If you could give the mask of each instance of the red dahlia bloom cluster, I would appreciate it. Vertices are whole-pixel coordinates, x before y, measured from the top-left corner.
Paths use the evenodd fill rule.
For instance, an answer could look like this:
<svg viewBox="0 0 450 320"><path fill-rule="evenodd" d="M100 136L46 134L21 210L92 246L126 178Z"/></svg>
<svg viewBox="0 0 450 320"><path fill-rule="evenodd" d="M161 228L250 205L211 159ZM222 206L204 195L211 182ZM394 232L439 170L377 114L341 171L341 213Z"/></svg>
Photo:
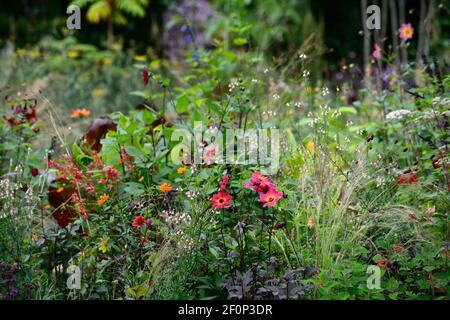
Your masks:
<svg viewBox="0 0 450 320"><path fill-rule="evenodd" d="M397 184L412 184L418 182L418 178L416 173L414 172L408 172L400 174L397 178Z"/></svg>
<svg viewBox="0 0 450 320"><path fill-rule="evenodd" d="M226 175L222 177L222 179L221 183L219 187L219 191L223 191L226 187L229 181L229 175Z"/></svg>
<svg viewBox="0 0 450 320"><path fill-rule="evenodd" d="M256 171L252 175L248 183L244 183L244 188L251 188L259 194L259 201L264 203L263 207L271 206L275 206L277 203L283 196L283 192L279 192L276 188L276 186L272 183L268 177L262 175L260 172Z"/></svg>
<svg viewBox="0 0 450 320"><path fill-rule="evenodd" d="M229 180L229 175L226 175L222 177L222 179L221 184L220 184L218 193L213 195L213 196L210 200L212 203L212 208L219 209L230 206L230 200L232 200L232 196L227 192L224 191L228 184Z"/></svg>
<svg viewBox="0 0 450 320"><path fill-rule="evenodd" d="M35 124L38 121L37 116L36 105L35 103L32 105L26 105L28 104L20 105L16 105L11 107L12 113L14 115L5 115L4 118L8 123L11 127L25 123Z"/></svg>

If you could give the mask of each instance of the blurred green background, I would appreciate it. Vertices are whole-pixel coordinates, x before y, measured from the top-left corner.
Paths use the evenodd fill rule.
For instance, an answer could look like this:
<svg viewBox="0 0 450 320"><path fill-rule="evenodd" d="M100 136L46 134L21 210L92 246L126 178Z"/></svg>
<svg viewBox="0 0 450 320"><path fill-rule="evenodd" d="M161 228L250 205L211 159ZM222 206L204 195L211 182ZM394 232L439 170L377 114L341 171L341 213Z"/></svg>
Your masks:
<svg viewBox="0 0 450 320"><path fill-rule="evenodd" d="M0 88L2 95L31 93L40 95L40 108L52 107L61 111L60 125L74 124L64 116L76 108L88 108L94 117L113 111L125 111L139 104L143 98L129 93L142 89L141 69L144 65L158 67L158 72L171 78L186 65L196 51L207 51L219 47L224 50L253 51L261 55L263 64L282 66L300 52L308 52L308 65L312 81L336 81L348 65L355 65L361 75L363 59L363 40L361 12L361 1L355 0L286 0L282 1L260 0L66 0L59 1L40 0L1 0L0 5ZM448 59L449 29L449 10L441 1L405 0L366 1L367 5L378 4L382 7L393 1L406 22L412 23L417 30L421 12L421 4L430 3L434 8L429 41L430 54L442 60ZM69 30L66 26L67 15L66 10L71 3L81 6L81 30ZM392 43L392 25L386 20L386 43ZM415 56L415 44L408 49L408 55ZM412 44L417 42L418 32L415 32Z"/></svg>

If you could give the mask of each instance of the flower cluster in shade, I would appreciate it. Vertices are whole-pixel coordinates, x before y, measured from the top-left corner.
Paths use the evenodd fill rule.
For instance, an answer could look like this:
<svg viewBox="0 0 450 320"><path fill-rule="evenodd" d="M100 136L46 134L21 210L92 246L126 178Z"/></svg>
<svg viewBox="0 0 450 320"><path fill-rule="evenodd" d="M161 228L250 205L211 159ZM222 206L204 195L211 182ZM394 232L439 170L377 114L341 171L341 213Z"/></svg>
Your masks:
<svg viewBox="0 0 450 320"><path fill-rule="evenodd" d="M181 31L184 35L183 37L186 42L192 42L193 39L191 30L189 26L188 25L184 25L181 27Z"/></svg>
<svg viewBox="0 0 450 320"><path fill-rule="evenodd" d="M404 109L400 109L398 110L392 111L387 114L386 116L386 120L394 121L397 120L403 120L410 116L411 115L411 111Z"/></svg>
<svg viewBox="0 0 450 320"><path fill-rule="evenodd" d="M56 191L59 193L68 190L72 190L71 200L77 210L85 219L89 219L87 204L95 203L99 206L103 205L111 198L108 194L118 187L118 185L122 180L119 172L116 168L109 166L105 166L96 151L93 151L92 156L93 161L91 161L85 170L78 166L70 156L63 155L61 163L52 160L48 160L48 167L56 170L57 177L56 180L60 186ZM134 170L134 166L133 158L123 151L119 162L129 170ZM91 212L95 212L95 206L92 206Z"/></svg>
<svg viewBox="0 0 450 320"><path fill-rule="evenodd" d="M274 184L270 180L269 178L261 174L261 173L257 171L253 172L252 176L249 181L249 183L244 183L244 187L252 189L259 194L259 202L263 202L263 207L275 206L278 202L283 196L283 192L279 192Z"/></svg>
<svg viewBox="0 0 450 320"><path fill-rule="evenodd" d="M30 124L34 124L38 121L37 114L37 110L36 103L30 105L25 103L11 106L11 114L5 115L3 117L8 123L12 127L18 125L27 123Z"/></svg>

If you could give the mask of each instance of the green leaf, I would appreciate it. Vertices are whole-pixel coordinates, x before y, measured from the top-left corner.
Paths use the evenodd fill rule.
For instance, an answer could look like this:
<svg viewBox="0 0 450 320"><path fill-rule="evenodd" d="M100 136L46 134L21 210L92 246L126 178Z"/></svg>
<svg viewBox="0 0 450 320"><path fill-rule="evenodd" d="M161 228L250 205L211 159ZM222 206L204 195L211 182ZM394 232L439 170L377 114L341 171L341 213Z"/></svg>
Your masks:
<svg viewBox="0 0 450 320"><path fill-rule="evenodd" d="M343 114L355 114L355 115L357 114L357 110L355 108L351 107L343 107L339 108L339 111Z"/></svg>
<svg viewBox="0 0 450 320"><path fill-rule="evenodd" d="M183 113L188 111L189 99L184 95L177 99L176 106L176 111L179 113Z"/></svg>
<svg viewBox="0 0 450 320"><path fill-rule="evenodd" d="M142 91L134 91L130 92L130 95L141 97L145 99L147 99L147 95Z"/></svg>
<svg viewBox="0 0 450 320"><path fill-rule="evenodd" d="M233 44L237 46L241 46L247 44L247 39L243 38L237 38L233 40Z"/></svg>
<svg viewBox="0 0 450 320"><path fill-rule="evenodd" d="M218 248L211 246L209 248L210 253L216 258L220 257L219 256Z"/></svg>
<svg viewBox="0 0 450 320"><path fill-rule="evenodd" d="M221 113L221 109L219 105L216 103L210 101L206 101L206 107L210 110L218 114L220 114Z"/></svg>
<svg viewBox="0 0 450 320"><path fill-rule="evenodd" d="M298 146L297 147L297 143L295 137L292 132L291 128L289 128L286 130L287 134L287 138L289 146L294 150L296 150Z"/></svg>
<svg viewBox="0 0 450 320"><path fill-rule="evenodd" d="M74 143L72 147L72 151L74 159L81 165L85 167L92 161L92 157L88 156L89 155L84 154L80 147L79 147L77 143Z"/></svg>

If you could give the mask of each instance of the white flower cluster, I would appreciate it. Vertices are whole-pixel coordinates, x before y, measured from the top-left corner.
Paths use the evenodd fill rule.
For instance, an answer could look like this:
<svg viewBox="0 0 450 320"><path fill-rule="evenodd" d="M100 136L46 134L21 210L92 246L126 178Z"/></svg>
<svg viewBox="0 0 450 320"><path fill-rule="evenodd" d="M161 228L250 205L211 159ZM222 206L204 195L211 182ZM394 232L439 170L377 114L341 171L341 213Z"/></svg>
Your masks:
<svg viewBox="0 0 450 320"><path fill-rule="evenodd" d="M269 110L267 111L263 111L262 114L264 116L273 117L271 116L276 116L277 113L275 111Z"/></svg>
<svg viewBox="0 0 450 320"><path fill-rule="evenodd" d="M440 113L434 111L430 111L428 112L424 112L423 117L426 119L430 119L428 120L435 119L440 116Z"/></svg>
<svg viewBox="0 0 450 320"><path fill-rule="evenodd" d="M402 120L408 117L411 113L409 110L402 109L398 109L400 110L397 110L390 112L386 115L386 119L389 120Z"/></svg>
<svg viewBox="0 0 450 320"><path fill-rule="evenodd" d="M320 115L324 117L327 116L330 110L331 109L327 106L329 105L323 105L325 106L320 105L319 108L320 111Z"/></svg>
<svg viewBox="0 0 450 320"><path fill-rule="evenodd" d="M180 242L179 240L177 244L178 246L178 247L186 251L191 251L194 247L194 243L195 245L194 239L191 238L186 235L185 235L179 231L177 234L177 236L181 236Z"/></svg>
<svg viewBox="0 0 450 320"><path fill-rule="evenodd" d="M335 109L333 112L332 117L338 118L339 117L342 115L341 111L339 109Z"/></svg>
<svg viewBox="0 0 450 320"><path fill-rule="evenodd" d="M293 103L294 107L299 108L302 106L302 102L298 101L297 101ZM289 103L288 101L286 104L286 107L290 107L291 105L290 101Z"/></svg>
<svg viewBox="0 0 450 320"><path fill-rule="evenodd" d="M235 90L239 85L239 82L235 81L232 81L228 86L229 92L231 92Z"/></svg>
<svg viewBox="0 0 450 320"><path fill-rule="evenodd" d="M161 218L164 219L167 223L172 225L176 227L183 223L188 225L191 221L191 217L188 213L182 212L177 212L172 209L168 209L170 210L165 210L160 214Z"/></svg>
<svg viewBox="0 0 450 320"><path fill-rule="evenodd" d="M3 200L9 200L14 196L13 187L9 179L5 178L5 179L0 180L0 199Z"/></svg>
<svg viewBox="0 0 450 320"><path fill-rule="evenodd" d="M193 200L199 195L199 192L193 191L189 191L191 190L187 191L186 192L185 194L188 199Z"/></svg>
<svg viewBox="0 0 450 320"><path fill-rule="evenodd" d="M432 99L432 104L435 106L450 106L450 98L444 98L440 96Z"/></svg>
<svg viewBox="0 0 450 320"><path fill-rule="evenodd" d="M14 189L17 189L17 186L14 186L9 179L5 178L1 180L0 181L0 206L3 205L0 208L0 218L4 218L8 216L9 215L14 215L14 213L17 213L17 208L13 203L14 193Z"/></svg>

